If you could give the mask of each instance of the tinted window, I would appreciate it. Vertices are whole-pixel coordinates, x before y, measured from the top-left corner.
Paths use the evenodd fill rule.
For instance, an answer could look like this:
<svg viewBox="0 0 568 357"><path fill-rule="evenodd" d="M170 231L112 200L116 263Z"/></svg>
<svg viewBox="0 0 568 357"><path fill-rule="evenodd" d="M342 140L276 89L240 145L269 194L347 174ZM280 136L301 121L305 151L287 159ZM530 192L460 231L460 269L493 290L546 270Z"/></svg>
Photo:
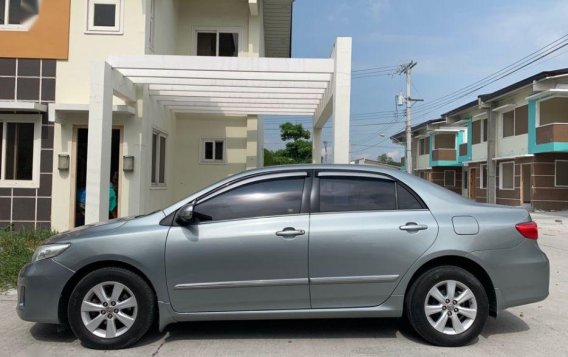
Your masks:
<svg viewBox="0 0 568 357"><path fill-rule="evenodd" d="M209 199L197 205L195 209L196 215L200 220L215 220L213 221L256 217L295 214L299 214L301 207L302 195L304 184L304 178L293 178L291 179L284 179L265 181L250 184L239 187Z"/></svg>
<svg viewBox="0 0 568 357"><path fill-rule="evenodd" d="M423 209L422 205L416 197L407 189L403 185L397 184L398 209L406 210L407 209Z"/></svg>
<svg viewBox="0 0 568 357"><path fill-rule="evenodd" d="M391 181L367 178L344 178L320 178L320 212L327 212L358 211L381 210L394 210L396 207L395 183Z"/></svg>

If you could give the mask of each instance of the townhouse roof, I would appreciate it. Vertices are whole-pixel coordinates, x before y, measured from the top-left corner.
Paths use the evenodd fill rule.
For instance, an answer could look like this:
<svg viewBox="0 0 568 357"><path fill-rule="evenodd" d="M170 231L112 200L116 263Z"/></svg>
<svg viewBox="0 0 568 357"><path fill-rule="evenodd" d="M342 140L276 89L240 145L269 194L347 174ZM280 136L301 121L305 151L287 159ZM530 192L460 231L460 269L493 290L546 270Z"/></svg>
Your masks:
<svg viewBox="0 0 568 357"><path fill-rule="evenodd" d="M438 119L433 119L422 122L411 127L411 131L413 132L421 129L428 126L429 125L445 122L445 120L441 118L436 118ZM390 137L391 139L405 134L406 130L404 130L400 132L395 134Z"/></svg>
<svg viewBox="0 0 568 357"><path fill-rule="evenodd" d="M465 110L479 106L478 105L478 99L476 99L472 101L467 103L448 112L441 115L443 117L447 117L452 116Z"/></svg>
<svg viewBox="0 0 568 357"><path fill-rule="evenodd" d="M560 75L568 74L568 68L559 69L550 71L544 71L531 76L496 91L488 94L480 95L479 98L482 102L486 102L499 97L503 95L516 90L532 84L533 82L541 80L546 78L553 77Z"/></svg>

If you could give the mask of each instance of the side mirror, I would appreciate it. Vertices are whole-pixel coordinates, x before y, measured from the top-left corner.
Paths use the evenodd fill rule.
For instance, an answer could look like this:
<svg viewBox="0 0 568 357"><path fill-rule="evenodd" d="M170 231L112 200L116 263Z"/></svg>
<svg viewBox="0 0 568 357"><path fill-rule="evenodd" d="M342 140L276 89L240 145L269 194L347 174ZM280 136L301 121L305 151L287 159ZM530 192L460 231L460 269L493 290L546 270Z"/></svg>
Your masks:
<svg viewBox="0 0 568 357"><path fill-rule="evenodd" d="M177 213L176 218L176 222L181 225L186 225L190 224L193 218L194 206L193 202L182 207Z"/></svg>

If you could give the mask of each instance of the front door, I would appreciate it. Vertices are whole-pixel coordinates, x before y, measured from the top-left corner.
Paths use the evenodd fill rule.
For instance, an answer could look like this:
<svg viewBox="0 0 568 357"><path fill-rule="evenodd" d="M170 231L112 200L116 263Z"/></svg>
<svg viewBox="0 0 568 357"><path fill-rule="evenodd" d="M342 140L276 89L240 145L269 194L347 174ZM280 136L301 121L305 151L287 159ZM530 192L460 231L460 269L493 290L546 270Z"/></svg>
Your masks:
<svg viewBox="0 0 568 357"><path fill-rule="evenodd" d="M195 222L186 227L172 226L168 235L166 247L166 274L171 303L176 312L234 311L309 308L308 259L309 216L306 207L302 207L305 186L309 186L306 172L292 172L281 174L272 174L239 182L198 200L194 208Z"/></svg>
<svg viewBox="0 0 568 357"><path fill-rule="evenodd" d="M476 169L474 168L470 168L469 171L469 197L472 201L476 199L476 188L478 184L476 181Z"/></svg>
<svg viewBox="0 0 568 357"><path fill-rule="evenodd" d="M319 200L314 203L310 224L309 266L311 302L313 308L331 308L376 306L384 302L392 293L402 277L410 267L431 245L437 236L438 228L436 221L417 196L404 185L384 177L365 174L353 174L326 172L320 172L318 178L314 180L315 197L319 196Z"/></svg>

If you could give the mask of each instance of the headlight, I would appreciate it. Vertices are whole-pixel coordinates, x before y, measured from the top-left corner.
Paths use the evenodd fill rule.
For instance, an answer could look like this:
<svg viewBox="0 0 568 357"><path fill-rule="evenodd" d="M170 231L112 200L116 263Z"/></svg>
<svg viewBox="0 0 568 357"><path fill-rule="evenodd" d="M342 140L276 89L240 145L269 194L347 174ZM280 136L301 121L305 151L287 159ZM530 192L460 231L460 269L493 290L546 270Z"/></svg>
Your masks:
<svg viewBox="0 0 568 357"><path fill-rule="evenodd" d="M41 260L51 258L57 256L67 249L71 244L46 244L48 245L43 245L37 248L32 257L32 263Z"/></svg>

